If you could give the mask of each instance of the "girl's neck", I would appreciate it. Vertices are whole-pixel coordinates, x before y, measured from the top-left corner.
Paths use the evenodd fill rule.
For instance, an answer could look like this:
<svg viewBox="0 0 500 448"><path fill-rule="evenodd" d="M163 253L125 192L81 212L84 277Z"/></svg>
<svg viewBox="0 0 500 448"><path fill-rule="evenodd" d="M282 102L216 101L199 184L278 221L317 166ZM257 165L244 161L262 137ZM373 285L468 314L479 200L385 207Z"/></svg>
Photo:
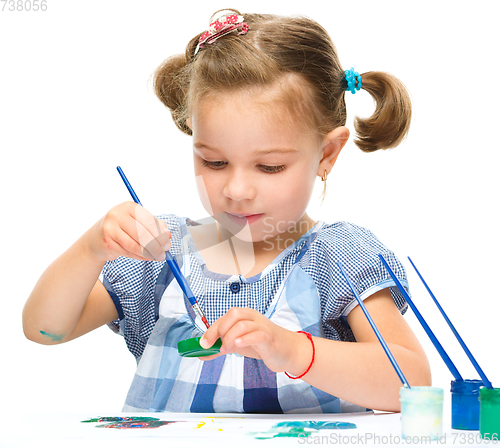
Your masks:
<svg viewBox="0 0 500 448"><path fill-rule="evenodd" d="M280 254L284 250L315 226L317 222L313 220L305 213L302 218L296 224L296 225L277 235L258 242L249 242L240 240L216 222L219 242L228 241L237 270L239 275L250 276L248 270L244 268L245 260L255 259L255 268L250 271L254 274L256 269L259 273Z"/></svg>
<svg viewBox="0 0 500 448"><path fill-rule="evenodd" d="M272 238L258 242L247 242L239 239L217 223L188 227L195 244L204 260L209 271L220 274L239 275L248 278L255 276L265 270L280 254L284 250L296 241L313 227L316 223L305 214L294 227Z"/></svg>

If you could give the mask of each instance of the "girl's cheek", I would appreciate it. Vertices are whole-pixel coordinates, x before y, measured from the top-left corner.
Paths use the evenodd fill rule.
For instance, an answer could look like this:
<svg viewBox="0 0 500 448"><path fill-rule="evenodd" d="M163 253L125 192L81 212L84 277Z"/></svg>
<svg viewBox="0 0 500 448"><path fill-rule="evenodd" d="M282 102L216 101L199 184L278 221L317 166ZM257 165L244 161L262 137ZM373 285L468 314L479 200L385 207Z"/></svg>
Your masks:
<svg viewBox="0 0 500 448"><path fill-rule="evenodd" d="M196 175L196 182L199 196L202 204L206 211L213 217L213 209L209 193L211 192L207 186L211 184L205 182L204 176L200 175Z"/></svg>

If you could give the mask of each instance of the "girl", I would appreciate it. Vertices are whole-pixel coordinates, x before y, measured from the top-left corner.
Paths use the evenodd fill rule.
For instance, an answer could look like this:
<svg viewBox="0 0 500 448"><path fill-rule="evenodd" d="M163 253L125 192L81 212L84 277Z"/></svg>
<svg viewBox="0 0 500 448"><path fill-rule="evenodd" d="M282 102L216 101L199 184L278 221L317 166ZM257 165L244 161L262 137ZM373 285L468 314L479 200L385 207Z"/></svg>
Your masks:
<svg viewBox="0 0 500 448"><path fill-rule="evenodd" d="M123 410L131 411L224 412L353 412L370 408L399 411L399 380L336 265L339 260L346 269L411 385L430 385L430 370L424 351L401 315L407 306L377 257L381 252L406 286L406 273L397 258L366 229L344 222L328 224L308 216L306 210L317 176L325 183L349 135L344 97L347 90L353 93L363 88L374 97L377 106L372 118L356 119L357 145L366 152L395 146L406 136L411 116L409 97L404 87L394 76L373 71L362 75L341 69L333 43L324 29L312 20L224 11L211 20L210 28L192 39L184 54L170 58L154 73L155 94L168 107L177 126L192 137L196 180L202 204L213 219L197 222L173 215L154 216L131 201L114 207L65 252L42 275L25 305L22 319L27 338L46 345L69 341L105 324L121 334L139 363ZM211 326L208 330L196 319L165 261L165 249L176 258ZM181 358L177 352L177 341L200 335L203 348L211 347L220 336L223 343L219 354L203 358Z"/></svg>

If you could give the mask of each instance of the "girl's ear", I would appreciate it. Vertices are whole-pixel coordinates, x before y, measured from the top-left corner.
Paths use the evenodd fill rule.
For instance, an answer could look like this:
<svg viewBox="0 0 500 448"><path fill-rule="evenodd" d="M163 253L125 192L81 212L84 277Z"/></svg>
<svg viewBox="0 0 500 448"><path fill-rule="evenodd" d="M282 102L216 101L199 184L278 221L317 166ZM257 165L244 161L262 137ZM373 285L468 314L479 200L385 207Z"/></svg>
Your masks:
<svg viewBox="0 0 500 448"><path fill-rule="evenodd" d="M192 121L190 116L188 119L187 117L186 124L192 132Z"/></svg>
<svg viewBox="0 0 500 448"><path fill-rule="evenodd" d="M323 141L322 154L318 170L318 176L323 177L325 169L329 174L333 167L342 149L345 145L349 137L350 133L347 127L341 126L336 128L326 135Z"/></svg>

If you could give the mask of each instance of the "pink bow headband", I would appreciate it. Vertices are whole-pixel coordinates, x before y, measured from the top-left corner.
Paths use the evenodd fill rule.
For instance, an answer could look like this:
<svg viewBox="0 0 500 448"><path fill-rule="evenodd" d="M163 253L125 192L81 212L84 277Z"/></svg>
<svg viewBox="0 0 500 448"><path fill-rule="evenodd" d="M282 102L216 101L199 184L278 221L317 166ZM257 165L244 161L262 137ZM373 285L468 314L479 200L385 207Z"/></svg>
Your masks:
<svg viewBox="0 0 500 448"><path fill-rule="evenodd" d="M200 49L202 49L216 41L219 38L234 31L238 31L237 35L246 34L248 30L248 25L244 21L243 15L232 14L231 15L223 16L211 23L208 29L200 37L194 55L196 55Z"/></svg>

